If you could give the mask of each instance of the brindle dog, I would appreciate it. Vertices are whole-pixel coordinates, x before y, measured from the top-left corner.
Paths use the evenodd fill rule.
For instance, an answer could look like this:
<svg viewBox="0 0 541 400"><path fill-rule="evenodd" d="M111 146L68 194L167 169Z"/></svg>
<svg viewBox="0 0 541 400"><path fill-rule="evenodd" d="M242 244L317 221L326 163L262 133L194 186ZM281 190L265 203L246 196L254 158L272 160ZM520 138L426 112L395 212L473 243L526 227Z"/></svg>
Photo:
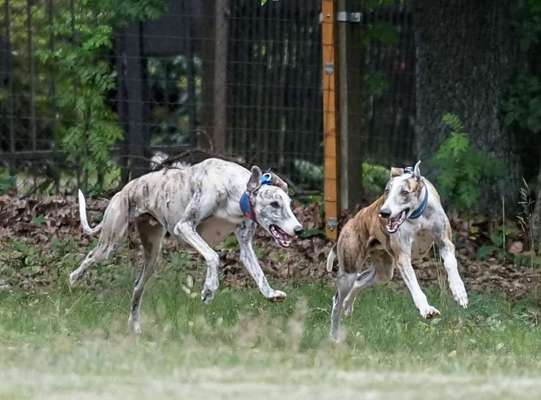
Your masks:
<svg viewBox="0 0 541 400"><path fill-rule="evenodd" d="M331 322L331 336L335 341L339 340L339 327L342 311L351 316L354 299L360 290L380 282L387 282L393 277L394 268L398 269L422 317L427 318L440 314L438 310L429 304L425 295L419 285L411 262L426 254L435 242L438 247L448 278L449 286L455 300L465 309L468 304L468 297L462 280L458 272L450 223L441 204L439 196L433 185L420 174L420 160L413 169L391 168L391 177L382 196L369 206L359 211L342 229L335 249L331 250L327 260L327 269L331 271L337 254L338 259L337 292L333 299Z"/></svg>

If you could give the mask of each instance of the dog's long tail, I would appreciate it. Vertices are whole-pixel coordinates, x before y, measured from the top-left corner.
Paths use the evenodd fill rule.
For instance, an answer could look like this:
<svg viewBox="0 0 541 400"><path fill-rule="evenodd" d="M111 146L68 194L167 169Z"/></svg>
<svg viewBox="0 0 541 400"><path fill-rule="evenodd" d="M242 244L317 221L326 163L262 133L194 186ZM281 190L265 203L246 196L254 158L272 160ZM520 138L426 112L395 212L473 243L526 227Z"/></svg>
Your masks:
<svg viewBox="0 0 541 400"><path fill-rule="evenodd" d="M334 262L336 258L336 252L335 254L336 245L334 245L331 249L328 255L326 265L326 270L329 272L331 272L333 268Z"/></svg>
<svg viewBox="0 0 541 400"><path fill-rule="evenodd" d="M84 232L88 235L92 235L99 232L102 228L102 222L92 229L88 223L86 211L86 201L84 195L80 189L78 192L79 205L80 219L82 228Z"/></svg>

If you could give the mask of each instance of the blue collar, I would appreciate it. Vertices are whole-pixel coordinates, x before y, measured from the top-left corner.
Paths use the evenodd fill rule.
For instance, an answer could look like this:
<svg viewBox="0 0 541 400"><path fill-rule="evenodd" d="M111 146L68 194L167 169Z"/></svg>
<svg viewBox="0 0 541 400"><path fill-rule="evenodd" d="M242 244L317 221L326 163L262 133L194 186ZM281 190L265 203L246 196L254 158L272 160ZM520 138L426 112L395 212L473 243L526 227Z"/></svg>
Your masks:
<svg viewBox="0 0 541 400"><path fill-rule="evenodd" d="M242 194L242 195L239 202L240 208L244 216L245 217L251 220L256 221L254 209L253 211L253 196L252 192L246 191Z"/></svg>
<svg viewBox="0 0 541 400"><path fill-rule="evenodd" d="M423 214L427 207L428 203L428 189L426 185L427 184L424 185L425 189L425 195L423 200L418 208L412 212L408 218L409 219L416 219L420 217Z"/></svg>
<svg viewBox="0 0 541 400"><path fill-rule="evenodd" d="M246 190L242 195L239 202L240 209L245 217L257 223L257 222L254 210L254 196L262 185L272 185L272 177L270 173L266 173L261 176L259 185L255 190L251 191Z"/></svg>

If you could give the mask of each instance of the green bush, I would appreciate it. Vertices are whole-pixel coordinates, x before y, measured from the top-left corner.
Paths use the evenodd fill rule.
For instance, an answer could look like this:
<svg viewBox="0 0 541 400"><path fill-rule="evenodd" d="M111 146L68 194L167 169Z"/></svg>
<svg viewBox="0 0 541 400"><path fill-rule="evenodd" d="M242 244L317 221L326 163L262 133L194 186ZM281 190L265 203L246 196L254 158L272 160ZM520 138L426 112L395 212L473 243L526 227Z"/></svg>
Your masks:
<svg viewBox="0 0 541 400"><path fill-rule="evenodd" d="M382 193L387 182L388 182L390 175L389 169L377 164L371 164L367 162L363 162L362 167L362 186L365 194L372 195L378 195Z"/></svg>
<svg viewBox="0 0 541 400"><path fill-rule="evenodd" d="M517 76L511 86L509 95L503 105L504 117L504 122L507 127L517 127L524 130L536 133L541 132L541 80L539 77L525 73L522 73Z"/></svg>
<svg viewBox="0 0 541 400"><path fill-rule="evenodd" d="M16 177L0 171L0 195L3 195L16 188Z"/></svg>
<svg viewBox="0 0 541 400"><path fill-rule="evenodd" d="M299 181L306 185L311 186L318 187L322 185L324 177L324 169L322 165L318 165L306 160L296 159L294 162L294 167L298 176Z"/></svg>
<svg viewBox="0 0 541 400"><path fill-rule="evenodd" d="M101 177L114 168L115 164L110 153L112 146L124 136L116 114L108 100L116 85L117 73L110 59L114 43L114 31L124 26L129 22L142 21L158 17L163 12L165 5L164 0L128 0L119 2L112 0L80 0L71 8L64 8L56 15L52 24L43 30L47 35L53 35L56 39L56 47L39 49L36 53L40 61L54 72L57 91L56 112L63 117L56 128L56 142L71 164L82 166L83 178L82 186L87 189L89 175L96 173Z"/></svg>
<svg viewBox="0 0 541 400"><path fill-rule="evenodd" d="M472 146L460 120L456 115L447 113L443 116L442 121L450 130L450 135L440 146L431 162L439 173L435 180L441 195L449 202L451 206L460 211L466 211L478 207L482 191L489 188L496 179L503 177L503 164L492 156L476 149Z"/></svg>

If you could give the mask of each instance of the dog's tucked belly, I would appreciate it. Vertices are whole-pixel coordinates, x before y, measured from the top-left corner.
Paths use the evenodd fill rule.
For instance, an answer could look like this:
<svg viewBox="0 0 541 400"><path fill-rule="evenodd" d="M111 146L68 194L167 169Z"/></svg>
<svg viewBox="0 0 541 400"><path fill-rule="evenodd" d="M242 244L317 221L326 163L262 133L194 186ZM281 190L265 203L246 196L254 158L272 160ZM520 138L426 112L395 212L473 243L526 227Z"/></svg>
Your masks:
<svg viewBox="0 0 541 400"><path fill-rule="evenodd" d="M411 258L414 260L419 260L428 253L431 248L433 244L433 239L428 231L422 230L417 233L414 241L413 241Z"/></svg>
<svg viewBox="0 0 541 400"><path fill-rule="evenodd" d="M200 224L198 225L197 230L200 236L212 247L220 243L228 236L233 232L236 225L224 219L217 217L210 217L205 220Z"/></svg>

